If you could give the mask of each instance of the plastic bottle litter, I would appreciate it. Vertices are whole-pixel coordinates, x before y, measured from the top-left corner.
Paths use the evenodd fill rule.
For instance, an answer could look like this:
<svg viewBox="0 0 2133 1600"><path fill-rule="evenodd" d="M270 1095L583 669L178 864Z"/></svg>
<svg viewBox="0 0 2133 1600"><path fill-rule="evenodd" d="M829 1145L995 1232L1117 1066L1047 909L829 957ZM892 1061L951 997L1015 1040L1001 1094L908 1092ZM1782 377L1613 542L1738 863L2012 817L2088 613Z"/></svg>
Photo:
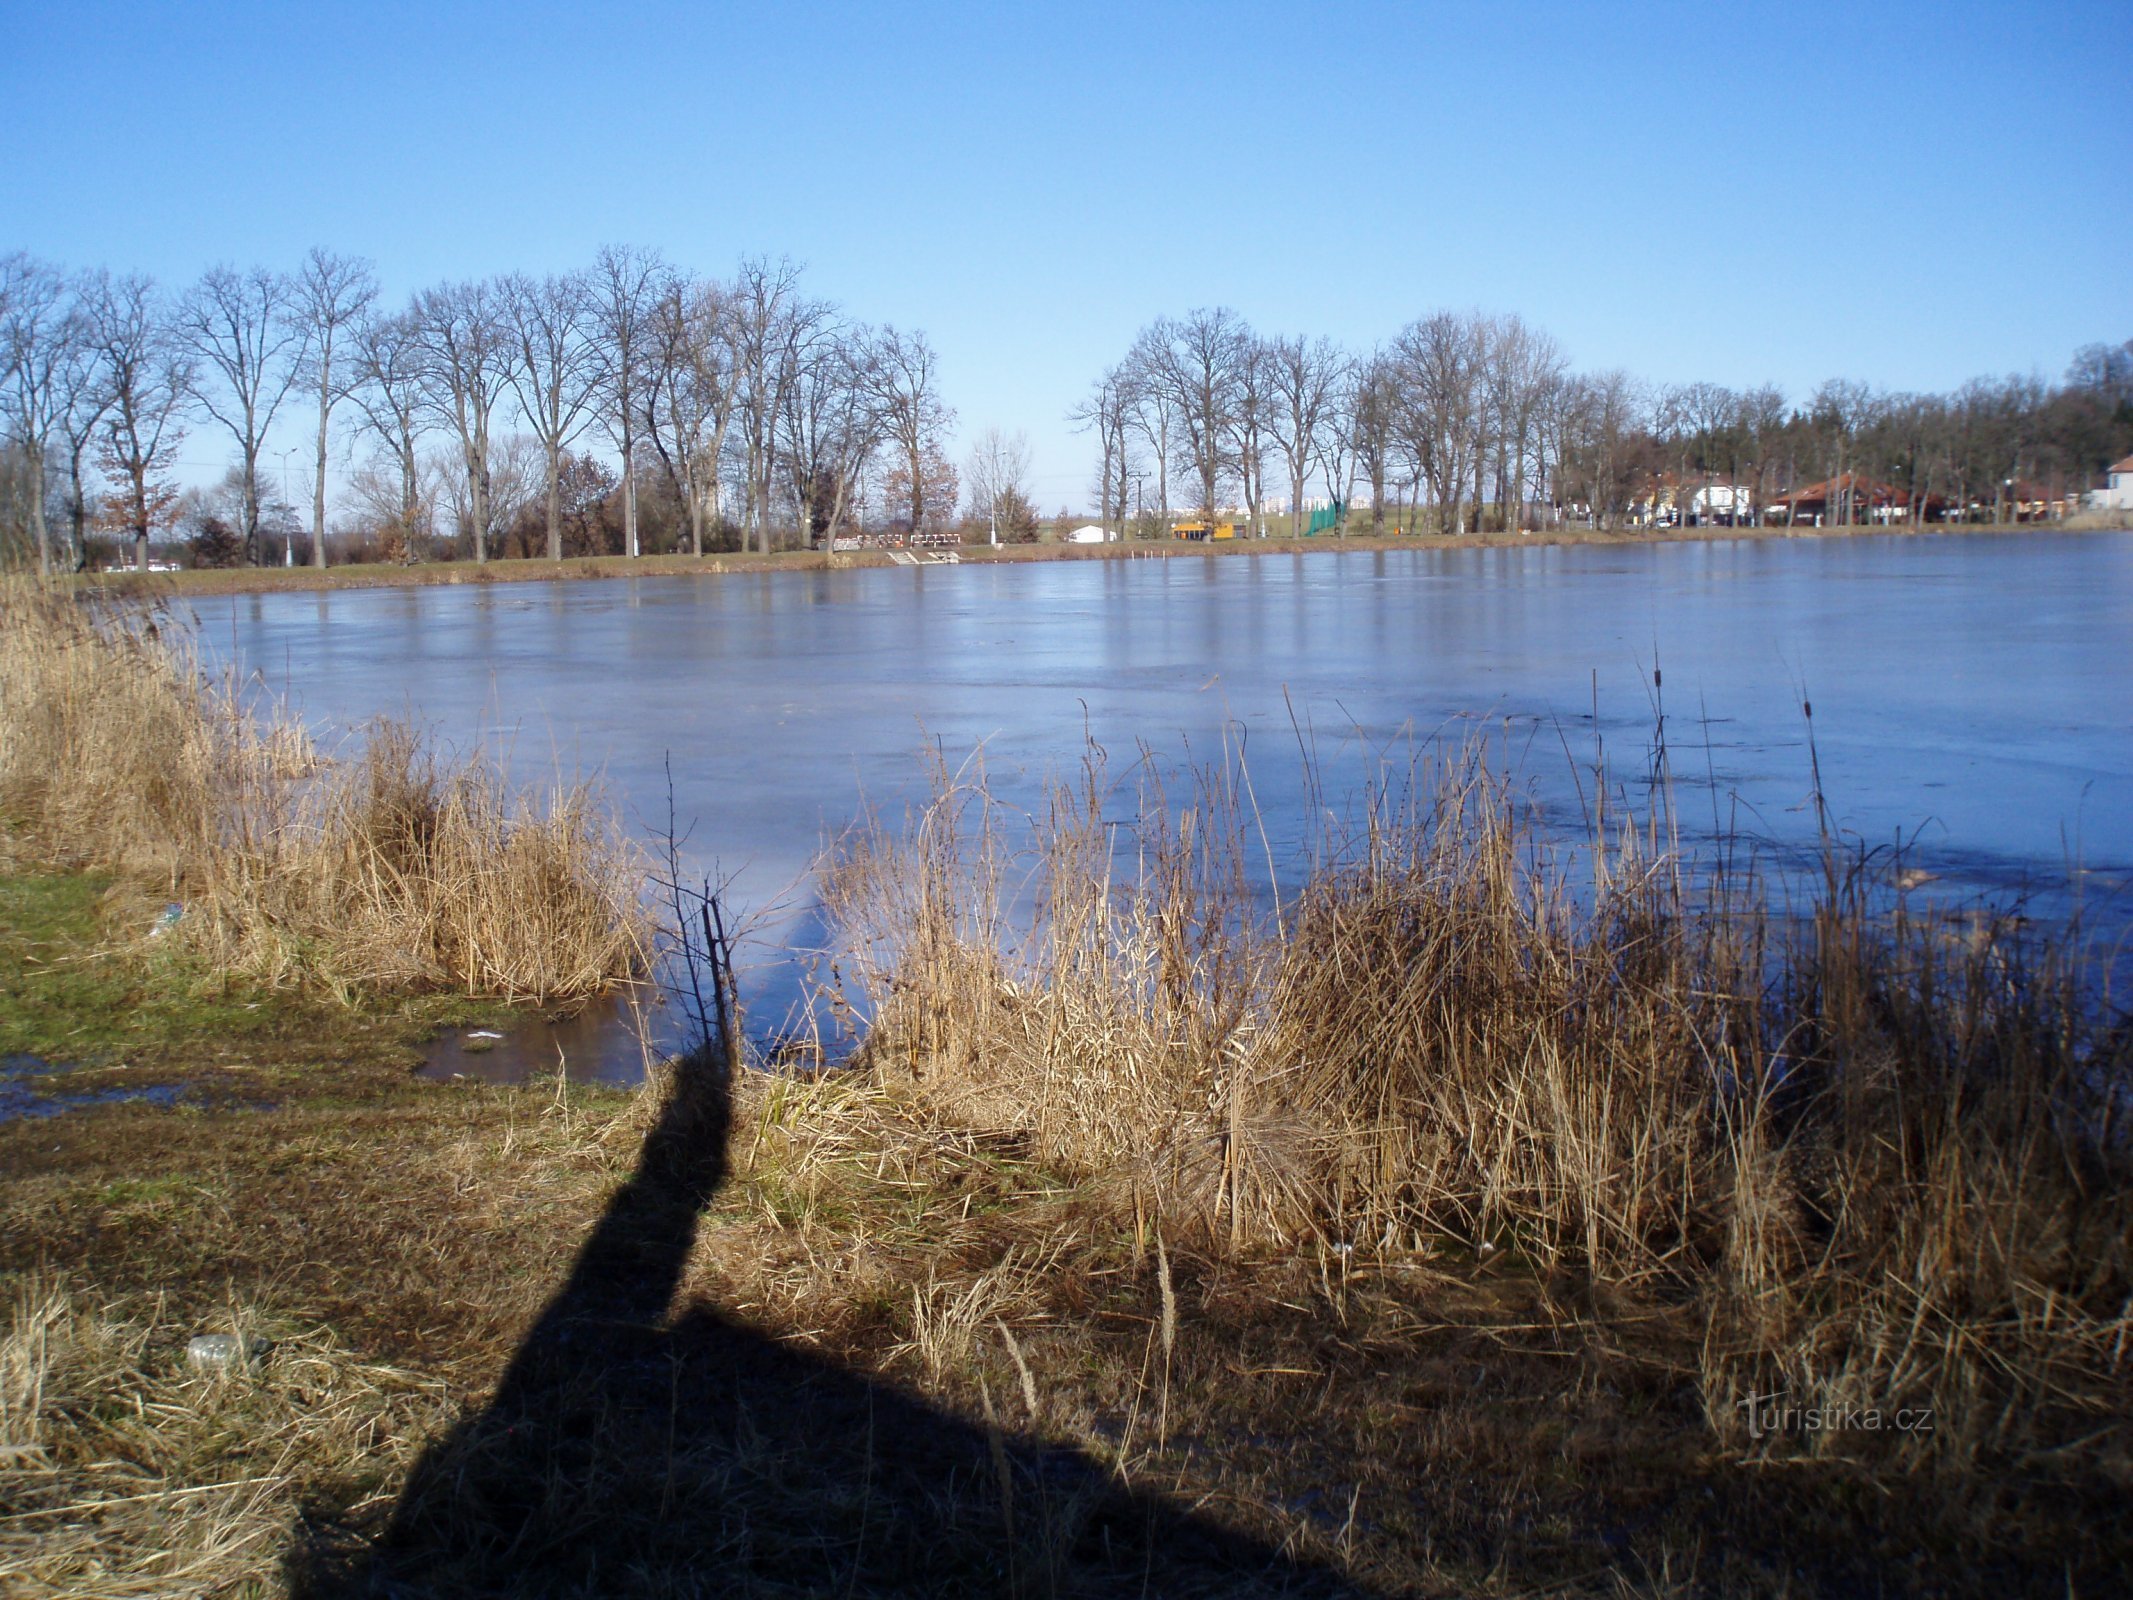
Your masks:
<svg viewBox="0 0 2133 1600"><path fill-rule="evenodd" d="M229 1371L257 1365L263 1361L270 1347L267 1340L255 1336L243 1337L227 1334L202 1334L189 1339L186 1349L187 1364L196 1369L206 1371Z"/></svg>

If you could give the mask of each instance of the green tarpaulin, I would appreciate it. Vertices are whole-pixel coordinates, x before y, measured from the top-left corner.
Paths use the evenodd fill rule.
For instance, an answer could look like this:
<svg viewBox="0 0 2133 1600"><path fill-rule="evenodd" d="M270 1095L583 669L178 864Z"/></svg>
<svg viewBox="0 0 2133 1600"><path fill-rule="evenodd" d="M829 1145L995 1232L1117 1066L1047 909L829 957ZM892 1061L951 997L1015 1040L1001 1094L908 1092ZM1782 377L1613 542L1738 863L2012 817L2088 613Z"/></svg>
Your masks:
<svg viewBox="0 0 2133 1600"><path fill-rule="evenodd" d="M1314 536L1335 529L1346 509L1343 502L1336 500L1313 511L1303 532L1306 537Z"/></svg>

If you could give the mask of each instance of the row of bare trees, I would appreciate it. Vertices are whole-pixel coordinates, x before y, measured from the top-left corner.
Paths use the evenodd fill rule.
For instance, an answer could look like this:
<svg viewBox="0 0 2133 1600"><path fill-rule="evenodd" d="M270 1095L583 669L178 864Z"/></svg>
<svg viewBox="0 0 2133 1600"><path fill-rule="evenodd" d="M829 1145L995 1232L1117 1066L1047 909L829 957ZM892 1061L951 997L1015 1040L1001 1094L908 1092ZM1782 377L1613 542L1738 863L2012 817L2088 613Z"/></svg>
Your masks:
<svg viewBox="0 0 2133 1600"><path fill-rule="evenodd" d="M325 564L329 484L337 447L356 449L346 488L381 549L422 554L447 525L458 549L481 561L506 545L555 558L586 545L571 533L576 503L611 480L625 553L645 551L641 496L656 495L663 541L700 553L716 538L766 552L781 540L834 540L868 488L911 533L942 530L957 511L957 475L942 451L952 421L935 352L923 334L867 326L808 290L791 262L751 259L725 279L680 270L649 250L615 247L582 271L439 284L388 310L369 263L317 249L292 273L217 267L177 295L136 274L69 273L21 254L0 257L0 525L44 567L83 557L92 525L130 542L137 562L180 507L173 463L190 429L221 440L232 459L227 518L238 559L263 559L261 471L270 436L300 425L309 444L311 559ZM1416 320L1371 353L1348 353L1325 338L1261 336L1225 308L1150 323L1072 415L1097 444L1096 513L1106 525L1237 505L1261 534L1278 506L1296 528L1313 500L1368 504L1372 523L1471 529L1657 519L1759 521L1792 490L1818 480L1839 486L1831 510L1844 521L1900 498L1910 514L2003 515L2015 504L2070 504L2104 464L2133 449L2133 343L2081 350L2063 382L1981 379L1947 395L1888 394L1834 380L1795 404L1773 387L1643 386L1624 372L1575 373L1553 338L1514 316L1442 312ZM976 517L1030 535L1026 447L1012 474L996 434L965 463Z"/></svg>
<svg viewBox="0 0 2133 1600"><path fill-rule="evenodd" d="M1515 316L1441 312L1414 321L1373 352L1352 354L1321 338L1259 336L1232 311L1218 308L1152 322L1070 416L1096 439L1098 516L1120 526L1182 506L1208 517L1236 506L1262 535L1276 494L1286 501L1291 529L1302 526L1307 499L1368 503L1374 531L1392 517L1447 532L1656 518L1761 522L1785 493L1813 480L1893 488L1912 514L2007 515L2009 493L2071 506L2106 464L2133 448L2133 344L2085 347L2058 387L2034 379L1978 380L1947 396L1880 394L1861 384L1833 380L1797 405L1772 386L1736 390L1709 383L1648 387L1620 371L1577 374L1554 339ZM1864 500L1839 514L1864 519Z"/></svg>
<svg viewBox="0 0 2133 1600"><path fill-rule="evenodd" d="M1521 514L1544 502L1567 448L1584 442L1592 396L1571 378L1555 341L1514 317L1441 314L1412 323L1381 351L1358 358L1324 338L1260 336L1232 311L1218 308L1155 321L1141 332L1123 360L1106 372L1073 417L1097 437L1099 515L1123 523L1129 503L1166 512L1175 505L1174 479L1204 516L1240 504L1255 531L1264 533L1277 494L1297 526L1314 491L1345 503L1366 485L1375 525L1412 489L1427 497L1445 528L1459 532L1489 504Z"/></svg>
<svg viewBox="0 0 2133 1600"><path fill-rule="evenodd" d="M641 554L640 480L654 473L686 518L688 546L699 555L715 529L736 526L743 543L766 552L780 536L835 538L872 468L880 469L915 529L953 516L956 481L941 452L953 415L942 397L938 359L923 333L869 327L805 289L791 262L753 259L725 280L682 271L647 250L611 247L586 270L537 277L517 274L434 286L387 310L368 262L315 249L295 273L216 267L183 293L168 296L146 277L68 272L20 254L0 258L0 358L6 438L27 489L21 522L41 567L82 557L91 520L131 541L138 563L180 500L171 475L179 445L193 427L227 437L243 559L261 560L261 466L271 431L301 403L312 438L311 559L325 565L329 478L338 437L365 452L350 487L400 548L425 549L445 503L459 544L478 562L495 551L516 498L497 491L529 440L538 460L547 556L564 554L565 487L584 455L604 447L618 457L623 549ZM48 511L54 484L67 509L63 552L56 550Z"/></svg>

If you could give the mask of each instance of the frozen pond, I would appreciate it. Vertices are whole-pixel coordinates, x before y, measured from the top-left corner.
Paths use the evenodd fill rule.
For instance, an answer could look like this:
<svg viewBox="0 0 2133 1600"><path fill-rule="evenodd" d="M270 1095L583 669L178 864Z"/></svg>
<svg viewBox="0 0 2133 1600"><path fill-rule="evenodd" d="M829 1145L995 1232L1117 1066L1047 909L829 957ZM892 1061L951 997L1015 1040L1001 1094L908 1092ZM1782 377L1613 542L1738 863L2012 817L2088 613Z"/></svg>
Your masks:
<svg viewBox="0 0 2133 1600"><path fill-rule="evenodd" d="M1758 842L1775 863L1814 839L1806 697L1832 815L1866 845L1907 841L1906 863L1937 875L1936 894L2025 895L2035 915L2081 907L2092 926L2125 928L2133 866L2133 534L1879 537L1065 562L367 590L227 598L199 605L204 635L329 730L404 712L451 743L503 741L522 776L563 768L601 773L647 832L665 832L668 763L692 862L732 874L743 905L786 899L804 921L808 862L867 799L892 811L920 788L929 745L956 763L981 744L995 786L1032 797L1045 776L1071 775L1092 735L1122 774L1144 744L1166 758L1207 759L1241 747L1277 842L1305 827L1299 735L1337 786L1365 772L1377 752L1485 733L1568 834L1584 831L1576 764L1587 789L1597 736L1616 785L1638 803L1658 709L1652 679L1659 668L1676 797L1687 843L1726 827Z"/></svg>

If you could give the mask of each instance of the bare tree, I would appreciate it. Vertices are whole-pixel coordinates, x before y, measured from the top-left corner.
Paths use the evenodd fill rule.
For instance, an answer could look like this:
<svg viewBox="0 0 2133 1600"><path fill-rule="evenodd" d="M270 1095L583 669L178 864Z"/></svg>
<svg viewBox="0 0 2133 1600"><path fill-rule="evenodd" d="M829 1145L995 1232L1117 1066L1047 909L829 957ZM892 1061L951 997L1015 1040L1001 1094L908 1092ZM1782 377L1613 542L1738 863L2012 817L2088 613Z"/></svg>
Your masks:
<svg viewBox="0 0 2133 1600"><path fill-rule="evenodd" d="M1337 419L1340 391L1348 370L1346 359L1330 339L1276 338L1267 346L1273 400L1267 425L1289 471L1292 537L1303 532L1306 485L1322 455Z"/></svg>
<svg viewBox="0 0 2133 1600"><path fill-rule="evenodd" d="M674 279L656 304L650 327L652 360L643 400L646 430L688 514L692 555L703 555L706 525L719 523L723 454L734 412L739 370L733 343L732 300L725 287L710 281Z"/></svg>
<svg viewBox="0 0 2133 1600"><path fill-rule="evenodd" d="M1506 529L1524 525L1529 502L1546 494L1549 472L1544 445L1545 423L1567 372L1567 364L1553 338L1528 326L1514 315L1496 320L1487 379L1496 452L1497 498Z"/></svg>
<svg viewBox="0 0 2133 1600"><path fill-rule="evenodd" d="M419 445L430 419L426 384L429 356L413 311L368 320L356 330L352 397L363 412L366 428L376 436L393 467L398 509L391 521L407 554L424 556L433 522L428 510L432 498L423 491L423 463Z"/></svg>
<svg viewBox="0 0 2133 1600"><path fill-rule="evenodd" d="M625 553L632 558L642 555L635 479L638 430L645 408L645 392L651 379L649 365L657 345L653 321L673 277L657 252L611 245L600 250L588 282L596 367L598 412L621 456Z"/></svg>
<svg viewBox="0 0 2133 1600"><path fill-rule="evenodd" d="M1856 506L1852 445L1856 435L1869 423L1877 404L1873 391L1864 383L1832 378L1819 387L1810 403L1810 417L1822 445L1829 484L1826 517L1841 526L1854 521Z"/></svg>
<svg viewBox="0 0 2133 1600"><path fill-rule="evenodd" d="M1267 532L1264 514L1264 468L1278 402L1274 354L1267 342L1246 330L1237 342L1235 354L1234 414L1229 427L1247 514L1256 536L1264 538Z"/></svg>
<svg viewBox="0 0 2133 1600"><path fill-rule="evenodd" d="M1127 517L1127 508L1133 463L1131 447L1131 417L1134 403L1132 375L1129 362L1109 368L1087 397L1068 414L1079 429L1096 432L1099 441L1098 514L1100 523L1123 530Z"/></svg>
<svg viewBox="0 0 2133 1600"><path fill-rule="evenodd" d="M472 501L474 481L463 471L451 477L449 495L457 524L463 528L478 526L486 516L494 550L500 556L509 548L504 541L542 496L545 477L544 450L534 436L515 432L495 435L490 441L486 478L483 483L484 509L477 514Z"/></svg>
<svg viewBox="0 0 2133 1600"><path fill-rule="evenodd" d="M925 531L928 459L938 455L943 436L956 415L941 397L937 355L922 332L901 333L890 325L875 340L869 365L885 434L900 454L908 477L910 527L914 536Z"/></svg>
<svg viewBox="0 0 2133 1600"><path fill-rule="evenodd" d="M829 313L828 305L805 298L799 291L800 269L790 261L753 258L743 262L730 293L728 322L736 370L735 407L741 452L744 533L752 531L763 554L771 549L770 498L777 467L780 420L785 415L787 390L797 377L803 351Z"/></svg>
<svg viewBox="0 0 2133 1600"><path fill-rule="evenodd" d="M225 429L238 445L243 483L242 532L246 562L256 564L260 558L260 493L257 473L266 435L282 402L297 379L306 351L308 328L294 310L290 286L285 278L262 267L242 271L219 265L210 269L179 303L176 327L191 357L189 391L198 410Z"/></svg>
<svg viewBox="0 0 2133 1600"><path fill-rule="evenodd" d="M68 487L68 564L78 571L87 563L86 525L89 511L86 484L88 462L113 399L109 367L96 337L93 311L78 284L75 314L81 333L71 344L57 378L59 393L55 408L55 427L65 454L65 474Z"/></svg>
<svg viewBox="0 0 2133 1600"><path fill-rule="evenodd" d="M418 460L413 478L405 475L387 451L359 464L349 475L347 487L359 530L380 545L380 554L389 559L418 560L428 540L441 483L457 479L456 465L441 473L434 458Z"/></svg>
<svg viewBox="0 0 2133 1600"><path fill-rule="evenodd" d="M315 444L312 519L312 563L318 570L326 567L326 490L332 414L356 380L356 367L349 359L350 337L366 318L379 290L370 263L359 258L343 257L314 246L291 285L294 310L307 330L308 350L306 385L319 404Z"/></svg>
<svg viewBox="0 0 2133 1600"><path fill-rule="evenodd" d="M997 543L1000 524L1006 520L1014 532L1031 507L1029 496L1030 456L1028 441L1023 433L1006 434L996 427L989 427L975 439L967 461L965 477L973 516L987 520L992 525L992 543Z"/></svg>
<svg viewBox="0 0 2133 1600"><path fill-rule="evenodd" d="M1167 388L1151 381L1141 347L1137 342L1120 367L1122 399L1129 428L1146 445L1157 479L1156 510L1166 519L1170 511L1169 471L1176 451L1175 405Z"/></svg>
<svg viewBox="0 0 2133 1600"><path fill-rule="evenodd" d="M1768 477L1774 466L1773 456L1780 447L1787 412L1783 394L1775 385L1766 385L1738 394L1734 426L1745 460L1745 472L1750 480L1750 522L1756 526L1762 526Z"/></svg>
<svg viewBox="0 0 2133 1600"><path fill-rule="evenodd" d="M1408 325L1393 342L1391 356L1398 395L1393 421L1395 435L1413 462L1439 511L1441 532L1455 534L1466 532L1465 501L1467 486L1476 480L1483 454L1485 390L1482 382L1484 318L1441 312Z"/></svg>
<svg viewBox="0 0 2133 1600"><path fill-rule="evenodd" d="M422 367L425 401L431 413L451 429L458 445L465 479L465 493L454 498L463 512L462 528L470 535L475 561L486 562L491 535L497 526L491 499L492 452L491 437L495 411L511 381L515 350L496 286L483 279L424 291L416 300L412 322L424 356Z"/></svg>
<svg viewBox="0 0 2133 1600"><path fill-rule="evenodd" d="M1249 330L1233 310L1218 308L1195 310L1182 319L1162 319L1143 331L1135 346L1136 364L1148 389L1163 396L1179 433L1184 458L1199 481L1199 509L1211 520L1221 499L1221 489L1240 470L1235 445L1235 429L1241 402L1241 369L1250 339Z"/></svg>
<svg viewBox="0 0 2133 1600"><path fill-rule="evenodd" d="M589 328L593 310L583 277L573 274L551 275L538 281L514 274L502 284L503 311L515 346L508 373L523 412L545 454L545 498L548 559L558 562L562 557L560 478L565 451L593 418L600 363Z"/></svg>
<svg viewBox="0 0 2133 1600"><path fill-rule="evenodd" d="M790 479L801 537L832 545L848 508L853 503L858 477L885 437L884 381L873 367L877 344L863 327L837 327L823 323L795 353L794 374L784 390L780 455Z"/></svg>
<svg viewBox="0 0 2133 1600"><path fill-rule="evenodd" d="M105 372L108 402L101 415L99 464L117 486L111 507L112 522L133 541L137 569L146 571L150 533L168 519L177 495L163 478L183 434L182 411L195 382L190 357L152 280L137 275L115 279L100 273L90 292L93 337ZM251 491L256 505L256 478Z"/></svg>
<svg viewBox="0 0 2133 1600"><path fill-rule="evenodd" d="M0 420L23 456L28 524L41 573L50 574L53 564L46 500L48 450L54 434L61 427L72 393L70 375L88 343L87 328L64 272L20 253L0 258L0 377Z"/></svg>
<svg viewBox="0 0 2133 1600"><path fill-rule="evenodd" d="M1588 507L1588 525L1613 528L1625 500L1630 451L1642 395L1635 381L1618 368L1574 380L1565 402L1563 451L1566 478L1583 497Z"/></svg>
<svg viewBox="0 0 2133 1600"><path fill-rule="evenodd" d="M1399 390L1391 357L1378 352L1353 369L1344 395L1343 416L1345 442L1355 471L1359 471L1371 489L1373 534L1383 534L1386 489L1396 469L1397 443L1395 421L1399 407Z"/></svg>

